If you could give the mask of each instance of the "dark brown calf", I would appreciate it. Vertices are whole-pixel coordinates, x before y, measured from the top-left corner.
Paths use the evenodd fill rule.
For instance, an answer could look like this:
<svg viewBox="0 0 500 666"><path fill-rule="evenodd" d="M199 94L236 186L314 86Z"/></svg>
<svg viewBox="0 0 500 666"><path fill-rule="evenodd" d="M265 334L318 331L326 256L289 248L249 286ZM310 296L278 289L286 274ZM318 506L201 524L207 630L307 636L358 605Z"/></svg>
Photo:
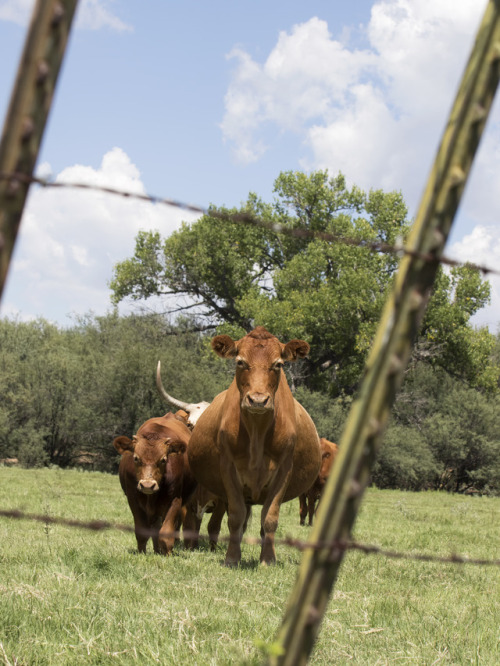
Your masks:
<svg viewBox="0 0 500 666"><path fill-rule="evenodd" d="M133 515L138 549L141 554L145 552L148 539L152 538L155 553L170 554L176 540L170 533L180 530L183 507L195 489L196 482L190 471L187 455L187 447L191 433L184 421L169 412L166 416L150 419L142 425L132 439L125 436L117 437L112 444L122 456L119 468L119 479Z"/></svg>
<svg viewBox="0 0 500 666"><path fill-rule="evenodd" d="M317 478L312 486L307 493L301 494L299 498L300 504L300 524L304 526L307 513L309 516L309 527L313 522L313 517L317 508L316 502L319 502L323 490L330 473L333 462L338 452L338 448L336 444L329 441L325 438L321 438L320 443L322 458L321 467Z"/></svg>

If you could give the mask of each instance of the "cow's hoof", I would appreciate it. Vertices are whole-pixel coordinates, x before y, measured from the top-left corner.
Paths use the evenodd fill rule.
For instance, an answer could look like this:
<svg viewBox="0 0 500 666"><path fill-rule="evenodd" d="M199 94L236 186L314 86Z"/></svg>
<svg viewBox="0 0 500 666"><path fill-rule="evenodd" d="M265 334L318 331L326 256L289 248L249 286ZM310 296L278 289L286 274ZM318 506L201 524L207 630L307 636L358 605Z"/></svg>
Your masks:
<svg viewBox="0 0 500 666"><path fill-rule="evenodd" d="M236 568L239 566L239 562L225 560L223 564L223 566L230 568Z"/></svg>

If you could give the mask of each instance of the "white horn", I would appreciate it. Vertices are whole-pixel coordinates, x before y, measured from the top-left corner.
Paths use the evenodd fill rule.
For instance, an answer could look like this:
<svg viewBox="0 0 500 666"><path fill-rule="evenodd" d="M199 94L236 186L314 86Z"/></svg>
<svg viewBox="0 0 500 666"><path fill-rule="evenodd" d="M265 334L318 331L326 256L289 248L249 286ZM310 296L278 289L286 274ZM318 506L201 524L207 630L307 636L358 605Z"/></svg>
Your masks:
<svg viewBox="0 0 500 666"><path fill-rule="evenodd" d="M175 399L166 392L163 386L161 378L161 362L158 361L156 377L156 382L157 388L161 396L166 402L186 411L189 415L188 420L189 425L194 426L200 416L210 403L203 401L199 403L188 403Z"/></svg>
<svg viewBox="0 0 500 666"><path fill-rule="evenodd" d="M161 396L166 402L171 404L184 410L189 411L189 404L176 399L169 395L165 390L162 383L161 376L161 361L158 361L156 377L156 382L157 388Z"/></svg>

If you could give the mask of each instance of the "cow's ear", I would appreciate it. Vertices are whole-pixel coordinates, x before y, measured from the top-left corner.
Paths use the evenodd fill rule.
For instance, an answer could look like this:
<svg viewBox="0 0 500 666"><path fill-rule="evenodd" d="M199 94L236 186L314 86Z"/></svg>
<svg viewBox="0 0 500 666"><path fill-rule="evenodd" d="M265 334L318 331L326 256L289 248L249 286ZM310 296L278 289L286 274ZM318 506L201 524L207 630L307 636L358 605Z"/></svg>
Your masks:
<svg viewBox="0 0 500 666"><path fill-rule="evenodd" d="M235 342L227 335L218 335L212 339L211 344L212 348L216 354L223 358L229 358L237 356L237 346Z"/></svg>
<svg viewBox="0 0 500 666"><path fill-rule="evenodd" d="M186 443L180 441L176 441L172 442L169 440L166 441L168 442L167 449L167 455L176 454L184 454L187 449Z"/></svg>
<svg viewBox="0 0 500 666"><path fill-rule="evenodd" d="M302 358L306 356L309 352L310 347L308 343L302 340L292 340L285 345L283 351L282 356L283 360L288 361L294 361L298 358Z"/></svg>
<svg viewBox="0 0 500 666"><path fill-rule="evenodd" d="M119 436L113 441L113 445L118 453L122 454L126 451L133 452L135 447L135 435L133 440L125 436Z"/></svg>
<svg viewBox="0 0 500 666"><path fill-rule="evenodd" d="M181 409L182 410L178 410L174 415L174 418L179 421L183 423L187 426L189 425L188 422L189 415L186 411Z"/></svg>

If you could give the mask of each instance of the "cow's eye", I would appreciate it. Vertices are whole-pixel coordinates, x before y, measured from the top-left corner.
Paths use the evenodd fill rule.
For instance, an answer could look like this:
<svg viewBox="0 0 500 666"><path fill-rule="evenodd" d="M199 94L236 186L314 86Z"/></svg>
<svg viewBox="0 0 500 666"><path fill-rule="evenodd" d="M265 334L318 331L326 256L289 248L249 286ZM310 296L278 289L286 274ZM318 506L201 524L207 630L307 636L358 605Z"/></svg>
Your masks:
<svg viewBox="0 0 500 666"><path fill-rule="evenodd" d="M166 464L167 460L167 455L165 455L161 458L160 462L163 464Z"/></svg>
<svg viewBox="0 0 500 666"><path fill-rule="evenodd" d="M247 365L246 362L241 359L239 359L236 361L236 365L240 368L244 368L248 366Z"/></svg>
<svg viewBox="0 0 500 666"><path fill-rule="evenodd" d="M136 454L134 454L133 458L135 463L139 463L140 461L140 459L138 455Z"/></svg>
<svg viewBox="0 0 500 666"><path fill-rule="evenodd" d="M274 369L277 370L278 370L282 369L284 365L282 361L277 361L274 365Z"/></svg>

